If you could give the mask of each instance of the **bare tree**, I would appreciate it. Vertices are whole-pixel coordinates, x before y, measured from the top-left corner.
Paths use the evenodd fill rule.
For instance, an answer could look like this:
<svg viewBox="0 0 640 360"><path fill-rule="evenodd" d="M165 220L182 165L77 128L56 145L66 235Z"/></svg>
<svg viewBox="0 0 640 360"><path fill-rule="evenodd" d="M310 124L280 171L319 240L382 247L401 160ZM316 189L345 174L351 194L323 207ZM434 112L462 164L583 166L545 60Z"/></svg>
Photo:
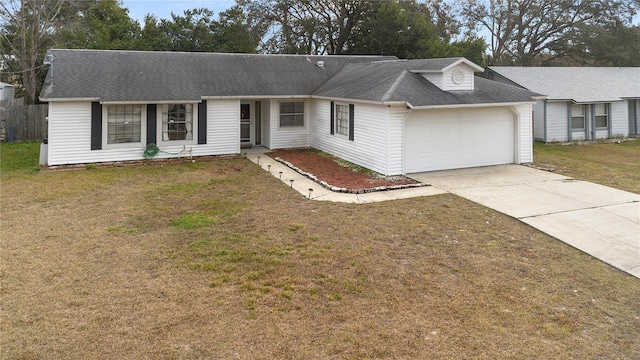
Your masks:
<svg viewBox="0 0 640 360"><path fill-rule="evenodd" d="M41 70L43 57L46 51L58 17L66 0L5 0L0 3L0 22L1 28L0 47L3 51L3 60L7 63L15 63L21 78L26 94L26 103L31 104L36 102L38 83L38 74Z"/></svg>
<svg viewBox="0 0 640 360"><path fill-rule="evenodd" d="M581 26L598 26L617 21L628 24L635 13L638 4L638 0L558 0L550 1L528 0L462 0L459 4L461 14L470 29L489 31L491 38L491 61L496 64L512 64L533 65L543 56L548 61L564 55L560 50L569 47L579 39L578 33Z"/></svg>
<svg viewBox="0 0 640 360"><path fill-rule="evenodd" d="M355 27L362 21L371 3L364 0L241 0L237 3L248 13L250 18L259 18L265 25L271 35L266 44L266 51L271 52L323 54L340 54L344 52Z"/></svg>

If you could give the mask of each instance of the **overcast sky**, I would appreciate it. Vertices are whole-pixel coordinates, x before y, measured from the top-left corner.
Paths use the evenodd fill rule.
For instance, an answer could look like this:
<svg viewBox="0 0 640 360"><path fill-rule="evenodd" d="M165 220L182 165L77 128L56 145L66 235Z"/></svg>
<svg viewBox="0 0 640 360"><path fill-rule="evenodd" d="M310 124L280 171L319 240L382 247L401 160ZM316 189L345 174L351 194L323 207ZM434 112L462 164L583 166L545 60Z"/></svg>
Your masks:
<svg viewBox="0 0 640 360"><path fill-rule="evenodd" d="M133 20L138 20L142 26L144 23L144 16L149 13L154 15L159 19L165 18L170 20L172 11L177 14L182 15L184 10L198 8L207 8L213 11L217 14L235 5L235 1L231 0L123 0L123 6L129 9L129 15Z"/></svg>

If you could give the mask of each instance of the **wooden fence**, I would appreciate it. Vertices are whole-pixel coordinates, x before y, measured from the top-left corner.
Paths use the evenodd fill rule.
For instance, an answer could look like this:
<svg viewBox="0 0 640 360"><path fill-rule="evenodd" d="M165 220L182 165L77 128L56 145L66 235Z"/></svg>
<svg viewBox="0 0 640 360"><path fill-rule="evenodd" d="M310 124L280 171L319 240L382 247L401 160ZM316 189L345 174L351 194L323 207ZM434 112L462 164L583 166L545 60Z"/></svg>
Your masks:
<svg viewBox="0 0 640 360"><path fill-rule="evenodd" d="M34 105L11 105L3 100L0 104L0 138L4 141L10 141L41 140L47 137L47 126L48 104Z"/></svg>

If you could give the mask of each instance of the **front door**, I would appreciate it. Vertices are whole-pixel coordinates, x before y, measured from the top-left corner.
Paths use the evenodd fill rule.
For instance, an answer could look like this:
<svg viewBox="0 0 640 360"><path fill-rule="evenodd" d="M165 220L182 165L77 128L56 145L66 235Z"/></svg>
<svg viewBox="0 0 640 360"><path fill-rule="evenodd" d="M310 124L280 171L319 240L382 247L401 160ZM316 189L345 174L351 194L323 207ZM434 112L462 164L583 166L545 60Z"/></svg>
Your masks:
<svg viewBox="0 0 640 360"><path fill-rule="evenodd" d="M240 138L241 146L252 146L252 141L251 136L252 120L251 103L241 103L240 116Z"/></svg>

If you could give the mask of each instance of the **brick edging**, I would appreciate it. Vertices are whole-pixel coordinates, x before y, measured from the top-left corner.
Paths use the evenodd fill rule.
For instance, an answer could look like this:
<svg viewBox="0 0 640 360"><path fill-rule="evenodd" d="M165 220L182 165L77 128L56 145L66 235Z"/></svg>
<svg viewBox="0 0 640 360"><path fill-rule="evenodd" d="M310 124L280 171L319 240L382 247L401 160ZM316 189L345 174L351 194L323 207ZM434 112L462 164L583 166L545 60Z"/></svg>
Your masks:
<svg viewBox="0 0 640 360"><path fill-rule="evenodd" d="M430 184L423 183L409 184L386 186L380 186L371 188L351 189L334 186L322 180L310 173L306 172L289 162L278 157L275 157L274 160L285 165L291 169L317 183L326 189L335 192L342 193L355 194L372 193L370 192L386 191L431 186Z"/></svg>

